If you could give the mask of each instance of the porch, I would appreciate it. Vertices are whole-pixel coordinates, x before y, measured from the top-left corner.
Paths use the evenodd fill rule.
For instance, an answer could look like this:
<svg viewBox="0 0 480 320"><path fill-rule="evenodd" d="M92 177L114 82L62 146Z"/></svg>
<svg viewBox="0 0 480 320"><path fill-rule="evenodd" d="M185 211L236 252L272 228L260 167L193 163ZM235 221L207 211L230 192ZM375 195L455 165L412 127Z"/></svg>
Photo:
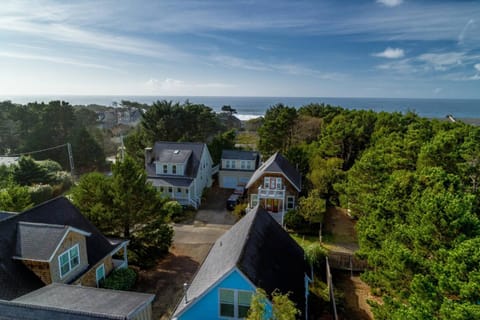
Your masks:
<svg viewBox="0 0 480 320"><path fill-rule="evenodd" d="M109 239L109 241L113 244L118 244L117 248L111 252L113 267L114 270L127 268L128 266L128 261L127 246L129 242L130 241L125 241L114 239Z"/></svg>

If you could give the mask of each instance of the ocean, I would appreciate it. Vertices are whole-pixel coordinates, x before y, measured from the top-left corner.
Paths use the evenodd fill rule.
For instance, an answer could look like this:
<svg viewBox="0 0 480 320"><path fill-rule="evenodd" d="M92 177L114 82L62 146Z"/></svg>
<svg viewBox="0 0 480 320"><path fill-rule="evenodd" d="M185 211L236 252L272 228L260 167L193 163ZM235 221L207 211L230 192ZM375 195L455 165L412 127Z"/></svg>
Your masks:
<svg viewBox="0 0 480 320"><path fill-rule="evenodd" d="M15 103L23 104L34 101L43 102L54 100L64 100L73 105L84 105L95 104L111 106L113 102L119 102L123 100L127 100L150 104L158 100L169 100L181 102L188 100L192 103L205 104L218 112L223 105L229 105L237 110L239 118L243 120L264 115L265 111L271 106L280 103L288 106L299 107L311 103L323 103L350 109L357 109L392 112L396 111L401 112L413 111L421 116L429 118L445 118L448 113L459 119L480 118L480 99L425 99L403 98L350 98L344 97L340 98L334 97L265 97L191 96L114 96L60 95L58 96L0 96L0 101L9 100Z"/></svg>

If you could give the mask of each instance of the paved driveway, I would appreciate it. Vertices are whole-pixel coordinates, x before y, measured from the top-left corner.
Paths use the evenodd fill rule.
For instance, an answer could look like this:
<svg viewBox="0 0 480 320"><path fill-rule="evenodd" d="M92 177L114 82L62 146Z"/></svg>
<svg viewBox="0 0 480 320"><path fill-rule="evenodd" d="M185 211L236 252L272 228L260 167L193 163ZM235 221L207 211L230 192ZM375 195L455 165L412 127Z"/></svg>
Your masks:
<svg viewBox="0 0 480 320"><path fill-rule="evenodd" d="M153 303L153 319L169 319L183 293L183 284L191 282L196 272L205 258L214 242L234 224L236 219L225 207L227 198L234 190L224 190L217 187L212 187L207 194L206 199L198 211L193 222L183 224L179 223L174 225L174 235L173 244L169 254L159 262L157 266L149 270L140 271L137 287L139 291L154 293L156 297Z"/></svg>

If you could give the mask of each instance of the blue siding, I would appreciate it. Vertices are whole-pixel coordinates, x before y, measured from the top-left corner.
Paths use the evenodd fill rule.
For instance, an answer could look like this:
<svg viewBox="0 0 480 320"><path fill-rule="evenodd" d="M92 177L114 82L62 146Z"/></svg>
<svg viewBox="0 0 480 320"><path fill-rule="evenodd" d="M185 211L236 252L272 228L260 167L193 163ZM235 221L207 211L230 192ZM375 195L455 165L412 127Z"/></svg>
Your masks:
<svg viewBox="0 0 480 320"><path fill-rule="evenodd" d="M185 311L186 312L179 317L179 320L187 320L210 319L229 319L227 318L219 318L219 289L224 288L242 290L255 292L256 288L249 283L237 270L235 270L216 286L207 293L202 299Z"/></svg>

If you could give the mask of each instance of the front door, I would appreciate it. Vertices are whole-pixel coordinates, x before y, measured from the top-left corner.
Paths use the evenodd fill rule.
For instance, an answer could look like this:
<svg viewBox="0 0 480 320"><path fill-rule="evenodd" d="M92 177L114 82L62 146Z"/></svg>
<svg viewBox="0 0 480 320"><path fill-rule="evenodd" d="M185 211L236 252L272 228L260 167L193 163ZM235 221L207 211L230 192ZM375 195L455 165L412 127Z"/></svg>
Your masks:
<svg viewBox="0 0 480 320"><path fill-rule="evenodd" d="M277 199L267 199L267 208L266 206L267 211L274 212L278 212L279 206L279 200Z"/></svg>

